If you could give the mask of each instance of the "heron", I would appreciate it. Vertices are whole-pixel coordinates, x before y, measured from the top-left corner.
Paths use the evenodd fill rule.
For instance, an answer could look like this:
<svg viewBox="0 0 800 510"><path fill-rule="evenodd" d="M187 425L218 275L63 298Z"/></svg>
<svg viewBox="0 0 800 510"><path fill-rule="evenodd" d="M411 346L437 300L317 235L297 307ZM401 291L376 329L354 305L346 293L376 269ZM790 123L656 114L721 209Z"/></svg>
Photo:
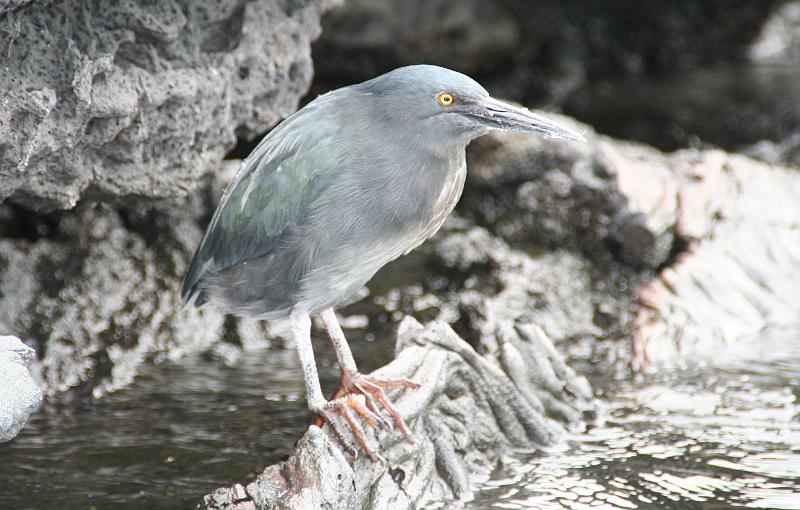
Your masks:
<svg viewBox="0 0 800 510"><path fill-rule="evenodd" d="M418 388L418 384L408 379L386 380L360 373L334 310L360 290L382 266L412 250L437 232L462 195L467 170L465 147L474 139L494 131L515 131L550 138L585 141L581 133L548 118L491 97L481 85L464 74L434 65L414 65L399 68L361 83L334 90L314 99L271 130L248 156L223 195L199 245L189 264L181 294L187 306L209 305L225 313L262 320L288 319L304 375L308 408L320 423L327 423L346 448L355 454L358 444L373 461L376 457L366 440L362 422L373 428L397 428L407 441L413 442L408 427L385 393L388 388ZM318 314L330 338L341 372L341 386L332 399L326 399L321 389L311 341L311 317Z"/></svg>

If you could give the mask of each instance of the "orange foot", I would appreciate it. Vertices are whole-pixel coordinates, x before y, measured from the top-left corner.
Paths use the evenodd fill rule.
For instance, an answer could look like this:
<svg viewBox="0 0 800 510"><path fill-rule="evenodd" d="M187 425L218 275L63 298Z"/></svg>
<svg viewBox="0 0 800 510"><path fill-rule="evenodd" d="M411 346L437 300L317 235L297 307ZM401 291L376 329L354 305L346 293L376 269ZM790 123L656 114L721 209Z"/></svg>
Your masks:
<svg viewBox="0 0 800 510"><path fill-rule="evenodd" d="M399 387L417 389L419 385L407 379L384 380L357 373L353 375L342 375L342 386L322 409L315 411L316 416L313 424L317 426L328 423L340 442L355 456L355 449L351 447L337 418L343 420L355 439L371 460L377 461L377 456L367 444L362 426L354 419L350 411L353 411L372 427L388 428L391 424L381 414L381 408L389 415L408 443L413 444L407 426L386 395L384 390Z"/></svg>

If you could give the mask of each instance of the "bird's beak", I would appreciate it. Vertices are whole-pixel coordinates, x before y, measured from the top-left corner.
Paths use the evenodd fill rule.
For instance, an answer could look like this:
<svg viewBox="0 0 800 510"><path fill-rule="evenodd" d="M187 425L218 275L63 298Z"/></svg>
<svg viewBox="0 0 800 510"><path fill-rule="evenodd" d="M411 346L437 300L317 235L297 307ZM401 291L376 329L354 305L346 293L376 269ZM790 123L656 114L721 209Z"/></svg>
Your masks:
<svg viewBox="0 0 800 510"><path fill-rule="evenodd" d="M517 107L490 97L480 99L472 115L481 119L485 124L494 129L536 134L546 138L554 138L587 142L586 138L580 133L574 130L540 115L535 114L524 108Z"/></svg>

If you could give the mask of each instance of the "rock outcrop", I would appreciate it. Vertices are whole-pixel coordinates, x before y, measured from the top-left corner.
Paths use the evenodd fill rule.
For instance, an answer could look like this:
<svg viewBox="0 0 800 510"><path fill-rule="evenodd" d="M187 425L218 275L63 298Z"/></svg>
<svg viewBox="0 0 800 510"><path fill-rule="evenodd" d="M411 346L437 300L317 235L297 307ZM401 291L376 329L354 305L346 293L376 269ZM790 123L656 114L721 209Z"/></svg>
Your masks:
<svg viewBox="0 0 800 510"><path fill-rule="evenodd" d="M197 186L202 176L217 166L239 136L254 137L293 112L312 79L310 43L319 33L319 14L333 2L326 0L279 1L207 1L123 2L60 0L6 6L8 12L0 12L0 153L0 198L40 210L70 209L83 197L118 203L134 197L157 199L183 195Z"/></svg>
<svg viewBox="0 0 800 510"><path fill-rule="evenodd" d="M589 323L598 327L600 338L633 336L633 366L641 368L652 362L713 355L716 350L751 337L763 328L790 325L800 312L797 296L800 283L795 269L800 261L800 241L798 237L800 178L797 170L715 150L685 150L665 155L648 147L592 136L589 145L579 149L564 144L508 135L485 138L474 147L469 187L458 211L495 233L512 246L546 247L556 252L568 248L590 284L584 294L595 308ZM557 279L565 290L580 281L574 273L562 272ZM533 297L523 307L532 321L549 316L537 311ZM561 336L555 330L548 331L555 340L584 336L592 329L583 327L583 334ZM586 308L585 302L577 298L571 312ZM559 262L549 262L549 269L559 268Z"/></svg>
<svg viewBox="0 0 800 510"><path fill-rule="evenodd" d="M707 357L754 337L762 330L795 325L800 314L800 201L800 174L794 169L773 167L746 157L713 151L704 153L688 151L674 155L676 175L684 181L677 196L680 215L675 227L676 233L687 240L687 248L652 281L638 291L640 306L634 328L634 366L644 366L660 361L675 361L690 357Z"/></svg>
<svg viewBox="0 0 800 510"><path fill-rule="evenodd" d="M0 443L13 439L23 427L31 412L38 408L42 400L42 392L36 384L30 374L28 368L34 359L36 354L34 350L21 342L18 338L11 336L0 336Z"/></svg>
<svg viewBox="0 0 800 510"><path fill-rule="evenodd" d="M252 483L219 489L205 498L205 507L211 509L279 508L283 509L334 508L340 509L373 508L414 509L433 502L467 501L472 498L472 484L487 477L508 452L555 447L566 429L578 430L596 419L597 407L587 381L568 367L541 329L535 327L515 328L508 323L498 328L496 349L481 356L444 323L436 322L424 326L407 317L399 328L396 359L375 373L386 378L408 377L419 382L421 388L404 392L396 402L399 411L411 428L415 444L407 444L396 431L369 437L381 445L382 462L372 462L365 455L352 460L328 432L312 426L299 442L293 455L286 462L268 467Z"/></svg>
<svg viewBox="0 0 800 510"><path fill-rule="evenodd" d="M508 134L487 136L469 148L469 180L456 217L409 261L429 271L418 278L399 280L383 291L380 276L372 283L372 295L353 304L347 313L373 319L383 314L398 321L405 315L451 323L461 337L480 350L493 344L497 324L537 324L557 344L579 339L629 339L636 334L637 363L656 359L652 352L688 354L694 345L716 345L730 334L720 335L731 311L722 310L729 302L747 303L751 285L764 290L758 295L781 301L789 276L775 260L796 260L792 226L799 220L794 205L771 209L770 195L789 204L797 173L719 151L690 150L667 155L646 146L613 140L587 131L588 144L578 145ZM4 238L0 243L0 325L45 353L34 366L49 394L89 381L97 393L127 385L143 361L211 348L223 337L231 342L264 341L271 333L262 326L225 318L210 311L182 310L177 293L188 256L199 241L207 213L238 165L232 161L201 194L153 208L117 208L87 204L58 217L41 216L34 222L29 214L5 206ZM748 236L752 228L770 244L738 251L729 243L725 249L741 263L741 287L702 288L700 274L724 270L710 248ZM791 302L758 315L743 313L736 318L742 333L790 316ZM700 321L689 312L698 306L686 298L705 294L710 308ZM682 274L682 291L658 281ZM739 297L719 301L714 296L733 292ZM19 214L32 223L19 232ZM630 359L630 343L618 355ZM685 263L707 255L707 262ZM673 348L655 346L672 341Z"/></svg>
<svg viewBox="0 0 800 510"><path fill-rule="evenodd" d="M7 206L0 206L4 218L0 226L0 331L11 332L33 345L41 355L31 368L47 394L54 394L89 381L96 395L122 387L132 381L141 363L165 356L175 359L188 352L206 349L223 339L254 342L266 340L263 328L250 321L225 320L220 313L182 308L178 291L190 254L202 237L201 219L209 208L206 193L195 193L192 198L160 203L158 207L121 210L107 205L85 203L71 211L54 216L39 216ZM217 198L221 192L221 184L206 183L205 189ZM234 168L228 167L231 171L218 174L229 179Z"/></svg>

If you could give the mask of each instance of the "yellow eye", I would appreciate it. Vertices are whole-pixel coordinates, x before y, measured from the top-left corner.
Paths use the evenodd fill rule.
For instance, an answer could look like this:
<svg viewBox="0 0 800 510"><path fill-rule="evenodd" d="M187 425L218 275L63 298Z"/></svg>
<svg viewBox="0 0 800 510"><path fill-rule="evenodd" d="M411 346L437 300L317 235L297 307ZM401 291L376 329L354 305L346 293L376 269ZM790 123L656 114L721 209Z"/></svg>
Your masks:
<svg viewBox="0 0 800 510"><path fill-rule="evenodd" d="M443 106L451 106L454 102L454 98L452 94L444 92L446 93L443 93L439 94L437 98L439 103Z"/></svg>

